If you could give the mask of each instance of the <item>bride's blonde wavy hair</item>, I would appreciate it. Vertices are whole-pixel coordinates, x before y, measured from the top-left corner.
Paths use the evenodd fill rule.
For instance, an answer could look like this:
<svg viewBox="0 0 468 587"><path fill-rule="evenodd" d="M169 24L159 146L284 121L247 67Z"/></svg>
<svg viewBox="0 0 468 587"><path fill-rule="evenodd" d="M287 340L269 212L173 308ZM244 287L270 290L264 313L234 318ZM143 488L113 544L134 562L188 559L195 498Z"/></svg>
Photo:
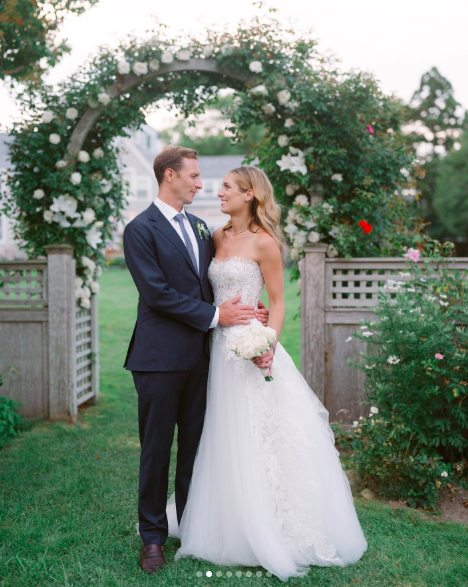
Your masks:
<svg viewBox="0 0 468 587"><path fill-rule="evenodd" d="M284 236L279 226L281 213L281 206L275 201L273 188L266 174L259 168L248 166L241 166L230 171L240 191L245 193L249 190L253 190L254 196L250 203L252 219L247 227L251 230L251 225L256 224L274 238L280 250L282 261L284 267L284 245L285 241ZM233 227L230 220L222 229L226 231Z"/></svg>

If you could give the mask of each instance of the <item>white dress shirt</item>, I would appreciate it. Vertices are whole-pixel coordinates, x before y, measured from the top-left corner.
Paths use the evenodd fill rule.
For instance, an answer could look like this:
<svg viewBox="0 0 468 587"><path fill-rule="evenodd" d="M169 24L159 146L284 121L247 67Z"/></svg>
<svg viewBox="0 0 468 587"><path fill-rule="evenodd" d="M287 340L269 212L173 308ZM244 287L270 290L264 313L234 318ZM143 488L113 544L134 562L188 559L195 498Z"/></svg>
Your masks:
<svg viewBox="0 0 468 587"><path fill-rule="evenodd" d="M186 215L184 208L179 212L174 208L156 197L154 203L176 231L185 246L185 243L179 222L175 220L175 216L181 213L184 218L183 222L192 244L197 265L197 271L199 271L199 246L191 224ZM215 314L209 328L213 328L217 326L219 319L219 308L216 308Z"/></svg>

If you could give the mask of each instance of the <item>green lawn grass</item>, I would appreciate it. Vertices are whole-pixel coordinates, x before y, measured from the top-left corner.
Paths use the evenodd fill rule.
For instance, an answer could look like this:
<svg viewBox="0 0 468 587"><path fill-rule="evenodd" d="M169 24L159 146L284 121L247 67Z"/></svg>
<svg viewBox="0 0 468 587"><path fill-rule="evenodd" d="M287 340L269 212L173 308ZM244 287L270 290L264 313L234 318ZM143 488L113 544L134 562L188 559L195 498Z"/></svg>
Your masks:
<svg viewBox="0 0 468 587"><path fill-rule="evenodd" d="M0 453L0 585L5 586L92 586L127 587L151 585L166 586L273 586L282 584L278 579L266 577L263 569L232 568L232 572L243 571L242 577L226 577L226 569L198 560L172 561L178 542L169 538L165 550L170 565L156 577L148 576L137 568L141 541L135 533L139 450L137 430L136 396L130 374L121 368L134 323L136 294L128 272L115 270L103 273L99 302L101 330L101 400L97 406L88 407L82 411L77 424L36 422ZM425 519L416 512L391 509L382 503L357 500L357 509L370 549L357 564L344 568L313 568L306 578L289 580L290 586L365 587L455 587L468 585L468 529L461 525ZM298 362L299 349L298 334L299 322L288 319L282 342ZM293 286L287 285L288 317L296 312L298 301ZM169 490L173 489L173 461ZM252 577L244 575L250 569Z"/></svg>

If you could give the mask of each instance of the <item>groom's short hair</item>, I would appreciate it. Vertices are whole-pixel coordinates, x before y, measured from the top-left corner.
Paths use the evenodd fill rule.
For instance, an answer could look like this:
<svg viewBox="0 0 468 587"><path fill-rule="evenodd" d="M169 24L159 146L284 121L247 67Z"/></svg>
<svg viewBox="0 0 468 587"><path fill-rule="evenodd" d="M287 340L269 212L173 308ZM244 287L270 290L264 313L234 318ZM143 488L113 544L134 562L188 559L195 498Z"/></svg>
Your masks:
<svg viewBox="0 0 468 587"><path fill-rule="evenodd" d="M171 169L177 173L179 173L182 168L184 158L193 159L198 159L198 154L196 150L182 147L169 145L167 146L158 154L154 160L153 167L155 175L159 185L163 182L166 169Z"/></svg>

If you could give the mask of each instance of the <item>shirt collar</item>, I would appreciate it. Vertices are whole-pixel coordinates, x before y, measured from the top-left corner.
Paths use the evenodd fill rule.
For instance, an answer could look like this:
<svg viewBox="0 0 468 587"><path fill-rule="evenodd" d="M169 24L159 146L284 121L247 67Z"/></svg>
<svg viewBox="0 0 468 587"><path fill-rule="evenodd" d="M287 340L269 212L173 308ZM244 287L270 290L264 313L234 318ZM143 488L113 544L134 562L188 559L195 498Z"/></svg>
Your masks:
<svg viewBox="0 0 468 587"><path fill-rule="evenodd" d="M164 215L168 220L172 220L179 212L171 206L166 203L157 197L156 196L154 203ZM188 219L184 207L180 212Z"/></svg>

